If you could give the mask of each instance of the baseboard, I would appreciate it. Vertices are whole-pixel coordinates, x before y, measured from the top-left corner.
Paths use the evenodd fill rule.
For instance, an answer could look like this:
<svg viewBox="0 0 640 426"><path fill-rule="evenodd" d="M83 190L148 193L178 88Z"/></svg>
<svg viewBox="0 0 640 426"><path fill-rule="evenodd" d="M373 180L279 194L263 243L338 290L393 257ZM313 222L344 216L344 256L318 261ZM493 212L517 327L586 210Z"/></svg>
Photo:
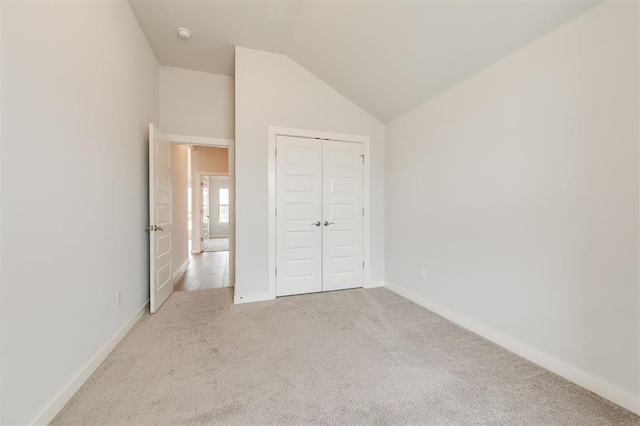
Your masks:
<svg viewBox="0 0 640 426"><path fill-rule="evenodd" d="M385 282L383 281L370 281L370 282L364 285L363 288L367 289L383 287L385 286Z"/></svg>
<svg viewBox="0 0 640 426"><path fill-rule="evenodd" d="M187 258L183 263L174 273L172 278L174 282L175 282L178 277L180 277L187 267L189 263L189 259Z"/></svg>
<svg viewBox="0 0 640 426"><path fill-rule="evenodd" d="M255 294L244 296L234 296L234 304L240 304L258 302L272 300L276 299L274 297L266 293L262 293L260 294ZM361 288L368 289L377 288L386 286L384 281L371 281L366 285Z"/></svg>
<svg viewBox="0 0 640 426"><path fill-rule="evenodd" d="M258 302L262 301L275 300L271 295L264 293L259 294L254 294L245 296L241 296L235 295L234 298L234 304L240 304Z"/></svg>
<svg viewBox="0 0 640 426"><path fill-rule="evenodd" d="M31 424L34 425L47 425L62 409L86 381L96 370L117 345L122 340L148 309L149 301L147 301L125 324L113 337L110 341L103 346L98 352L82 369L60 392Z"/></svg>
<svg viewBox="0 0 640 426"><path fill-rule="evenodd" d="M465 316L441 306L424 297L419 295L414 292L387 281L385 287L403 297L414 302L480 336L572 382L612 402L625 408L630 411L640 415L640 397L634 395L589 374L528 346L487 326Z"/></svg>

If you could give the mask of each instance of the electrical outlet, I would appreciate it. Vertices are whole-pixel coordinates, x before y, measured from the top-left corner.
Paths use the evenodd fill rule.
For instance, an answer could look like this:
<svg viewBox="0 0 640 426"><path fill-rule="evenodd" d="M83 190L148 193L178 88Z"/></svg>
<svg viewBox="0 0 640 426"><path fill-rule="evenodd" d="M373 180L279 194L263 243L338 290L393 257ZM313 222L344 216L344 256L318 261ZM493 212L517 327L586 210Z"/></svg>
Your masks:
<svg viewBox="0 0 640 426"><path fill-rule="evenodd" d="M424 267L420 267L419 270L419 274L418 272L419 279L425 280L426 272Z"/></svg>
<svg viewBox="0 0 640 426"><path fill-rule="evenodd" d="M116 301L117 305L115 306L120 306L122 302L122 295L121 291L117 291L116 296Z"/></svg>

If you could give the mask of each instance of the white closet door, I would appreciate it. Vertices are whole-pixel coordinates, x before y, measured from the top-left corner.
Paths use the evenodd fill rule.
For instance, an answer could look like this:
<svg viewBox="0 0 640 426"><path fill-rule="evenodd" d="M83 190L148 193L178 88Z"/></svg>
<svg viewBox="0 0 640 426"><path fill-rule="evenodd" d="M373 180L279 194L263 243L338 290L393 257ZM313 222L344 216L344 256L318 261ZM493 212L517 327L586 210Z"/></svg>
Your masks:
<svg viewBox="0 0 640 426"><path fill-rule="evenodd" d="M323 291L327 291L361 287L364 283L363 226L363 148L362 144L334 141L324 141L323 146L323 268Z"/></svg>
<svg viewBox="0 0 640 426"><path fill-rule="evenodd" d="M320 140L293 137L277 136L276 167L276 295L281 296L322 291L322 170L322 145Z"/></svg>

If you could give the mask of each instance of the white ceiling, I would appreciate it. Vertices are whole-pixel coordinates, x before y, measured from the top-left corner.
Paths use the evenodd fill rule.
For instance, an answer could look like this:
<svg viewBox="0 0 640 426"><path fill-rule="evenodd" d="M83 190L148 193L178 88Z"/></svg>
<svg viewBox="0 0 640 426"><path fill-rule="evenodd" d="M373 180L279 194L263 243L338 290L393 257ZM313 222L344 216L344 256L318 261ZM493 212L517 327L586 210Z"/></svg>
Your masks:
<svg viewBox="0 0 640 426"><path fill-rule="evenodd" d="M285 54L296 61L381 121L386 123L538 38L596 5L598 1L565 0L369 1L310 1L130 0L131 5L159 62L164 65L227 75L234 75L234 45ZM177 37L176 30L180 25L193 31L191 39L185 42Z"/></svg>

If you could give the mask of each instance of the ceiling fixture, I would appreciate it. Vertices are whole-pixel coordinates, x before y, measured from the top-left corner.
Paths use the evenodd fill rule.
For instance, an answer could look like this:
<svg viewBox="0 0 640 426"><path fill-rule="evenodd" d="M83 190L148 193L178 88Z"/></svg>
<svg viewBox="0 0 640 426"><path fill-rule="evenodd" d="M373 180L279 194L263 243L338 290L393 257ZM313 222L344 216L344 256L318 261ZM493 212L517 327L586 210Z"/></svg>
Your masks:
<svg viewBox="0 0 640 426"><path fill-rule="evenodd" d="M177 27L177 32L178 36L182 39L187 40L189 39L191 35L191 31L185 28L181 27L179 27L178 29Z"/></svg>

